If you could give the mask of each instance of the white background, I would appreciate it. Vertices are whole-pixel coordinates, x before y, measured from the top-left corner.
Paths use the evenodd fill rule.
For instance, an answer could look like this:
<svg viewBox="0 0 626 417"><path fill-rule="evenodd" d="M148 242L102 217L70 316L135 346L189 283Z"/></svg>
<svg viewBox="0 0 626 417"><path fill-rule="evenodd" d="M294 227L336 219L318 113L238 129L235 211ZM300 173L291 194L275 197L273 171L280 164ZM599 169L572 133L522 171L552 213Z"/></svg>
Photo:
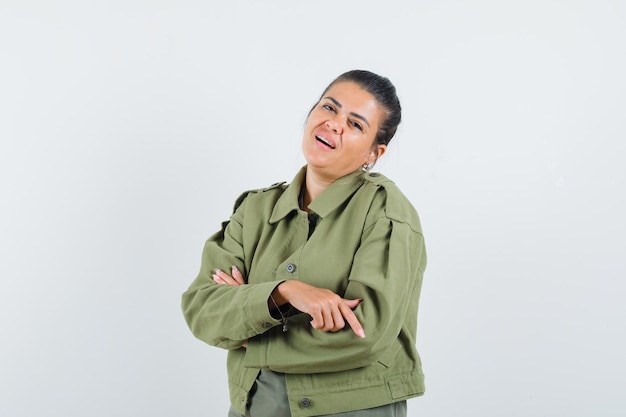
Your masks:
<svg viewBox="0 0 626 417"><path fill-rule="evenodd" d="M306 113L326 85L340 72L359 67L387 75L396 85L404 108L402 127L378 169L396 181L421 214L430 259L422 294L418 345L427 375L427 395L409 402L410 417L494 416L622 416L626 414L625 262L626 204L626 2L616 0L416 1L192 1L188 0L58 1L0 0L0 416L225 416L228 407L224 352L195 340L183 322L179 297L197 274L203 242L229 215L235 198L241 191L291 179L303 162L299 146Z"/></svg>

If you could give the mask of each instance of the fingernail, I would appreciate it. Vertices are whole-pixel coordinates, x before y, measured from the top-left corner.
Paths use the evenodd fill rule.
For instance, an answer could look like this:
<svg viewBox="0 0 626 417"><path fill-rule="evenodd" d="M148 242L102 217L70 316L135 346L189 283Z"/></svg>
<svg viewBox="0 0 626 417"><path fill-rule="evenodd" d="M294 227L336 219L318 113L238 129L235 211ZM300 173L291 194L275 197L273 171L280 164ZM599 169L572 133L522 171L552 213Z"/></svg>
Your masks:
<svg viewBox="0 0 626 417"><path fill-rule="evenodd" d="M221 269L215 269L215 273L218 274L222 272Z"/></svg>
<svg viewBox="0 0 626 417"><path fill-rule="evenodd" d="M362 338L365 338L365 335L363 330L362 329L358 331L357 330L357 335Z"/></svg>
<svg viewBox="0 0 626 417"><path fill-rule="evenodd" d="M232 266L232 270L234 271L238 271L238 268L236 266Z"/></svg>

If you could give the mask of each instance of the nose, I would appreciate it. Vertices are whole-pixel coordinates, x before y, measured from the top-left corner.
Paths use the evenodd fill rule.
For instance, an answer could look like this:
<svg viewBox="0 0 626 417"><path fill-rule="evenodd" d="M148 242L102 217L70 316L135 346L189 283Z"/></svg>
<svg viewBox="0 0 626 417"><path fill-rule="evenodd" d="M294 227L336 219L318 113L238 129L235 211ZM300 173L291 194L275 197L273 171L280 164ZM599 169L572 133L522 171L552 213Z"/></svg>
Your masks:
<svg viewBox="0 0 626 417"><path fill-rule="evenodd" d="M326 126L335 133L338 134L342 134L343 128L343 127L340 116L336 115L334 117L330 117L326 122Z"/></svg>

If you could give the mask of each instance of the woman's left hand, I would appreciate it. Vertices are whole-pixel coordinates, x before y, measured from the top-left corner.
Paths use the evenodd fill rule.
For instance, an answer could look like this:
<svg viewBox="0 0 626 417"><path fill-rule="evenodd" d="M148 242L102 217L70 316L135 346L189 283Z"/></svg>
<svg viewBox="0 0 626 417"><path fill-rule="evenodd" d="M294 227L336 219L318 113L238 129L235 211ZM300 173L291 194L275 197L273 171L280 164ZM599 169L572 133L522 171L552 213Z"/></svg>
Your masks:
<svg viewBox="0 0 626 417"><path fill-rule="evenodd" d="M212 277L214 281L218 284L227 284L231 286L237 286L244 285L245 282L241 273L235 265L231 269L232 276L219 269L216 269Z"/></svg>
<svg viewBox="0 0 626 417"><path fill-rule="evenodd" d="M214 281L218 284L226 284L232 286L237 286L244 285L245 282L241 273L235 265L231 269L231 275L224 272L219 269L216 269L212 277ZM247 348L249 342L245 341L242 345L243 348Z"/></svg>

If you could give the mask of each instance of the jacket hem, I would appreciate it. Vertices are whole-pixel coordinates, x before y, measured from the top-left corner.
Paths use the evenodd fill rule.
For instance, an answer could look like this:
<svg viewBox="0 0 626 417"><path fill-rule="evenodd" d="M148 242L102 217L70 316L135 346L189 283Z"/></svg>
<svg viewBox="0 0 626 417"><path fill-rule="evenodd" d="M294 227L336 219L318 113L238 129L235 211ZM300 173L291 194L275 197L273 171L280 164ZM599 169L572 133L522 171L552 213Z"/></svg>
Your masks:
<svg viewBox="0 0 626 417"><path fill-rule="evenodd" d="M369 379L367 384L361 384L348 387L342 386L326 387L319 389L302 388L290 389L289 385L289 375L286 375L288 394L292 417L309 417L371 408L385 405L423 395L425 391L423 374L419 372L410 373L381 378L374 381Z"/></svg>

